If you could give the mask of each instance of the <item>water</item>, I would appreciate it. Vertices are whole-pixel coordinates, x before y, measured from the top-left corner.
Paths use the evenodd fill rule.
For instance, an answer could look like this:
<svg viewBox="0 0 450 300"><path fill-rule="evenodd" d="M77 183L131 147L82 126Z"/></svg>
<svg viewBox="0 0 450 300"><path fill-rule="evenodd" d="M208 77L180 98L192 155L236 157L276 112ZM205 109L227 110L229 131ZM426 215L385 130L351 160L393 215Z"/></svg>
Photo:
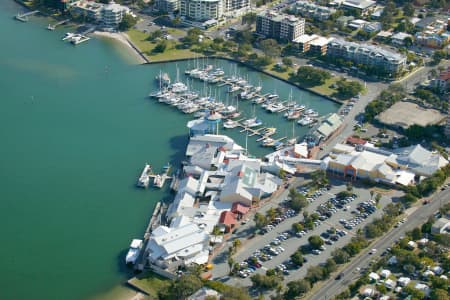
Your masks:
<svg viewBox="0 0 450 300"><path fill-rule="evenodd" d="M0 34L2 38L0 54L0 224L2 239L0 250L0 299L83 299L106 290L124 281L129 275L122 262L131 239L142 236L155 203L168 195L162 191L135 189L134 184L145 162L149 162L158 170L168 161L176 162L182 159L187 139L186 121L191 118L146 97L154 88L154 79L161 68L175 78L176 69L174 64L143 66L131 64L117 48L96 38L76 48L60 40L67 28L61 28L53 32L46 31L47 22L34 17L27 23L16 22L12 17L20 9L11 1L0 1ZM336 110L336 105L320 98L294 89L295 98L324 113ZM261 82L268 92L275 89L286 99L291 88L286 84L252 72L247 73L253 83ZM257 110L257 114L266 122L290 132L290 124L279 116L273 116ZM259 156L265 151L249 139L251 152ZM244 144L244 135L232 130L232 135ZM227 71L233 68L229 62L219 61L220 65ZM238 67L238 73L247 74L246 70ZM250 105L246 104L247 113L252 114ZM186 63L179 63L181 74Z"/></svg>

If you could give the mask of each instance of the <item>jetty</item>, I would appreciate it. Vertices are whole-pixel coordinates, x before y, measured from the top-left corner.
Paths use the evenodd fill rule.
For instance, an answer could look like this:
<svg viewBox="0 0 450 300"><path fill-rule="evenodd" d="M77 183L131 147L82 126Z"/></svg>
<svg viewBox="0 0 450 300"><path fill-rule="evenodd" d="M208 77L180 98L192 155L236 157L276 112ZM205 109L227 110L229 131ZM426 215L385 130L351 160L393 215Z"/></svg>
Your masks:
<svg viewBox="0 0 450 300"><path fill-rule="evenodd" d="M158 188L162 188L167 180L172 179L172 177L168 175L171 169L170 163L163 167L164 170L162 174L150 174L150 177L153 178L153 185Z"/></svg>
<svg viewBox="0 0 450 300"><path fill-rule="evenodd" d="M22 14L18 13L15 17L15 19L20 21L23 22L28 22L28 17L35 14L39 13L39 11L37 10L33 11L32 11Z"/></svg>
<svg viewBox="0 0 450 300"><path fill-rule="evenodd" d="M63 20L55 24L49 24L47 28L47 29L52 31L56 29L56 27L64 24L70 21L70 19L67 19Z"/></svg>

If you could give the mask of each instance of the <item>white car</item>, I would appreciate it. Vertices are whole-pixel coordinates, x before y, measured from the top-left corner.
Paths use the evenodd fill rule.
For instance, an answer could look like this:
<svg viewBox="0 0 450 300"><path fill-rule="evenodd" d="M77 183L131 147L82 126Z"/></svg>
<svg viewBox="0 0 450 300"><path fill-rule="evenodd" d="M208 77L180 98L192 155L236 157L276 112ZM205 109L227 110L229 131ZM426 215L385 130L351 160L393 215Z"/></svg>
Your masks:
<svg viewBox="0 0 450 300"><path fill-rule="evenodd" d="M375 249L371 249L369 253L370 254L375 254L377 251L377 249L373 248Z"/></svg>

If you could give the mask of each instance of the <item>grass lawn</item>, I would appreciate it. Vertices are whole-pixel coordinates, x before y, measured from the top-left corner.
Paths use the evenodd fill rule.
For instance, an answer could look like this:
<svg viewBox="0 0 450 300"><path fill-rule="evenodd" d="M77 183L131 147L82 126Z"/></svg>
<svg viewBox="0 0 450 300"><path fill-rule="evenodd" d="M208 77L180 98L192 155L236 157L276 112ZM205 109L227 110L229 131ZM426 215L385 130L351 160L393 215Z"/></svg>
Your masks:
<svg viewBox="0 0 450 300"><path fill-rule="evenodd" d="M178 42L172 41L168 41L168 46L165 52L156 54L151 53L155 47L157 43L151 42L147 40L149 34L136 30L132 29L127 32L127 34L131 40L141 51L145 53L148 58L152 61L161 61L174 59L191 58L200 55L193 52L189 49L174 49ZM177 28L173 30L178 30Z"/></svg>
<svg viewBox="0 0 450 300"><path fill-rule="evenodd" d="M311 87L310 89L318 93L325 95L330 96L336 92L336 89L331 88L330 86L331 86L337 82L340 78L338 77L333 77L331 78L326 80L326 81L323 85Z"/></svg>
<svg viewBox="0 0 450 300"><path fill-rule="evenodd" d="M170 280L164 278L152 272L148 272L139 275L133 278L129 281L131 284L148 293L151 299L158 299L158 291L159 291L170 284Z"/></svg>

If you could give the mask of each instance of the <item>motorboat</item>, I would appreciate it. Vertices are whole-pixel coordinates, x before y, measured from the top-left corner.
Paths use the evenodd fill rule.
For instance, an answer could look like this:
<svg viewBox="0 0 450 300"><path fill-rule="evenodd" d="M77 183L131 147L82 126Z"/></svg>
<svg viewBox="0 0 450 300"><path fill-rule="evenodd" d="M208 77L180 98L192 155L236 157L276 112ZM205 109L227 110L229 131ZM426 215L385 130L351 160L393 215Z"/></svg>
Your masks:
<svg viewBox="0 0 450 300"><path fill-rule="evenodd" d="M234 128L238 126L238 122L236 121L234 121L230 119L228 119L225 123L224 121L223 127L229 129L230 129Z"/></svg>
<svg viewBox="0 0 450 300"><path fill-rule="evenodd" d="M285 115L288 120L292 120L297 119L301 116L301 111L293 110L291 110L287 112L286 115Z"/></svg>
<svg viewBox="0 0 450 300"><path fill-rule="evenodd" d="M267 147L273 146L275 141L275 140L269 137L267 138L265 138L262 142L262 146Z"/></svg>
<svg viewBox="0 0 450 300"><path fill-rule="evenodd" d="M255 117L247 120L246 120L243 122L244 126L251 128L259 126L260 126L264 123L262 121Z"/></svg>
<svg viewBox="0 0 450 300"><path fill-rule="evenodd" d="M277 128L273 127L269 127L265 129L264 128L263 135L265 136L269 136L275 134L277 130Z"/></svg>
<svg viewBox="0 0 450 300"><path fill-rule="evenodd" d="M297 123L300 125L305 126L309 125L313 123L314 123L314 119L308 116L305 116L299 120L298 121Z"/></svg>
<svg viewBox="0 0 450 300"><path fill-rule="evenodd" d="M282 103L276 102L278 103L273 103L267 106L266 109L268 111L272 113L279 112L279 111L284 109L285 107Z"/></svg>
<svg viewBox="0 0 450 300"><path fill-rule="evenodd" d="M229 87L228 92L231 93L238 91L240 88L240 87L236 85L233 85Z"/></svg>
<svg viewBox="0 0 450 300"><path fill-rule="evenodd" d="M126 260L125 258L126 264L135 264L137 259L138 258L143 245L143 240L139 239L133 239L130 245L130 247L128 252L126 255Z"/></svg>
<svg viewBox="0 0 450 300"><path fill-rule="evenodd" d="M72 40L72 38L76 35L73 33L69 32L67 33L66 33L62 39L63 41L68 40Z"/></svg>

